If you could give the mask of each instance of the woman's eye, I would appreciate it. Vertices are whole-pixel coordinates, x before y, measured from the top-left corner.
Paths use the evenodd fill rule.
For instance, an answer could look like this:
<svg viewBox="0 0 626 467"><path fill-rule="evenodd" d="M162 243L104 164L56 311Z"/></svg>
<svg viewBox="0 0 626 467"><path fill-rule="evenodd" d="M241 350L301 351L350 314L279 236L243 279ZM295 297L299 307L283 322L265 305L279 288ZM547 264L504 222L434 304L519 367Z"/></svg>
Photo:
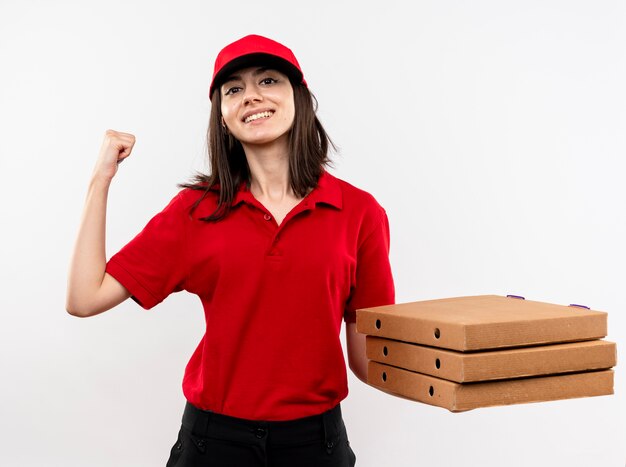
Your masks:
<svg viewBox="0 0 626 467"><path fill-rule="evenodd" d="M259 83L263 84L267 84L265 85L271 84L277 82L277 80L273 78L269 77L265 78Z"/></svg>
<svg viewBox="0 0 626 467"><path fill-rule="evenodd" d="M225 95L230 95L239 92L241 88L239 87L230 87L225 93Z"/></svg>

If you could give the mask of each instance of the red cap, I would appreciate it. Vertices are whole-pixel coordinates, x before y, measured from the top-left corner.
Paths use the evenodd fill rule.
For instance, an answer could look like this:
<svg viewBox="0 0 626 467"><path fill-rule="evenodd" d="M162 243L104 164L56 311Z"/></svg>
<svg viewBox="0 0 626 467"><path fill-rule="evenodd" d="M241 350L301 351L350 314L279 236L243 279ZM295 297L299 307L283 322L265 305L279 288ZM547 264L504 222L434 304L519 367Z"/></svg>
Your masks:
<svg viewBox="0 0 626 467"><path fill-rule="evenodd" d="M225 79L236 70L250 66L260 65L273 67L289 76L297 82L307 85L298 61L292 51L284 45L265 37L257 35L248 35L228 45L221 50L216 59L212 81L210 87L209 98L217 86L221 85L221 81Z"/></svg>

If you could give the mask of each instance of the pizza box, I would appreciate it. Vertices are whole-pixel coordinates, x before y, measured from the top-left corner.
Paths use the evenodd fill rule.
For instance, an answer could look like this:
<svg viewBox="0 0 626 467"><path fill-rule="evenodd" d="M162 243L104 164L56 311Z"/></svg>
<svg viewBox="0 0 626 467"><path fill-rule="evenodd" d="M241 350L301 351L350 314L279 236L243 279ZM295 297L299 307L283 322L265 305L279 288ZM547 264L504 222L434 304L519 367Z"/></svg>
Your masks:
<svg viewBox="0 0 626 467"><path fill-rule="evenodd" d="M461 351L468 351L600 339L607 335L607 313L578 306L567 306L515 298L511 296L483 295L477 296L447 298L367 308L357 310L357 329L359 333L430 346Z"/></svg>
<svg viewBox="0 0 626 467"><path fill-rule="evenodd" d="M453 412L458 412L485 407L548 401L613 394L614 376L613 370L602 370L555 375L469 383L458 383L372 361L368 365L368 384L389 393L420 402L445 408Z"/></svg>
<svg viewBox="0 0 626 467"><path fill-rule="evenodd" d="M409 370L461 383L554 374L612 368L616 364L616 344L605 340L596 340L568 343L472 352L460 352L398 341L367 335L366 340L366 354L368 359Z"/></svg>

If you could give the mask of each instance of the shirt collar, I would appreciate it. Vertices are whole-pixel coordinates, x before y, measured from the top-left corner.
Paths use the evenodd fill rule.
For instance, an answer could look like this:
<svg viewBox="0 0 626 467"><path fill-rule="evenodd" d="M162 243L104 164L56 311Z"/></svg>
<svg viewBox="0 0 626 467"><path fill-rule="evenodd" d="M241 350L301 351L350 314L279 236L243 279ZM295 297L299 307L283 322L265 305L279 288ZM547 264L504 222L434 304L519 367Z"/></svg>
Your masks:
<svg viewBox="0 0 626 467"><path fill-rule="evenodd" d="M307 205L311 208L315 207L319 203L327 204L338 209L342 209L342 192L338 179L330 174L326 170L322 170L317 186L304 198L308 201ZM233 199L232 206L236 206L243 202L254 205L258 203L249 190L246 182L242 182L239 187Z"/></svg>
<svg viewBox="0 0 626 467"><path fill-rule="evenodd" d="M319 179L318 184L308 196L311 202L316 203L324 203L332 206L338 209L342 209L342 192L339 181L338 179L330 174L325 170L323 170Z"/></svg>

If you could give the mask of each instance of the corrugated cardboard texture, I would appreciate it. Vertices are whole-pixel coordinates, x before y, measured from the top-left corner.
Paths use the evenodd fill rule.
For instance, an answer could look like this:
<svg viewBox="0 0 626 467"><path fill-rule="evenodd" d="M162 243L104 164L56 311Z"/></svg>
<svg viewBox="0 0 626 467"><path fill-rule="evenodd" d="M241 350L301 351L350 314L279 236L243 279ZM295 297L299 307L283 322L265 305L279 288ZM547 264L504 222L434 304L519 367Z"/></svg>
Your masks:
<svg viewBox="0 0 626 467"><path fill-rule="evenodd" d="M585 371L610 368L616 365L616 343L598 340L561 344L556 344L491 351L483 351L468 353L423 346L371 336L366 337L366 352L368 359L409 370L460 383Z"/></svg>
<svg viewBox="0 0 626 467"><path fill-rule="evenodd" d="M360 333L453 350L467 351L599 339L607 335L607 313L569 306L565 306L494 295L483 296L462 297L415 302L357 310L357 329Z"/></svg>
<svg viewBox="0 0 626 467"><path fill-rule="evenodd" d="M482 407L557 400L613 394L613 385L614 375L613 370L605 370L547 376L462 384L370 361L368 368L368 383L390 393L399 395L409 399L445 408L453 412L464 411Z"/></svg>

